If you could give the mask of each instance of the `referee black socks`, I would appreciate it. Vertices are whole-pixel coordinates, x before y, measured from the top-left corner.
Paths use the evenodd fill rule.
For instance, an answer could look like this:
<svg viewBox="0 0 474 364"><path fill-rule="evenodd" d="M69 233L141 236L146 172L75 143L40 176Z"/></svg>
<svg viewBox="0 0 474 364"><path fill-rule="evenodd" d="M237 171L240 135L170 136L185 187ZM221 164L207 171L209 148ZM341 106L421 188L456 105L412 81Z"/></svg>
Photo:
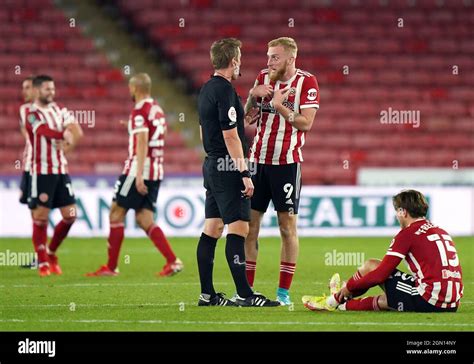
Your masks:
<svg viewBox="0 0 474 364"><path fill-rule="evenodd" d="M227 238L225 251L228 264L232 274L235 285L236 285L237 293L240 297L245 298L251 296L253 292L247 280L246 273L245 252L244 248L245 238L239 235L235 234L227 234Z"/></svg>
<svg viewBox="0 0 474 364"><path fill-rule="evenodd" d="M200 278L201 288L201 293L208 294L213 298L216 294L213 284L213 271L215 250L218 239L209 236L202 232L198 245L197 250L197 257L199 274Z"/></svg>

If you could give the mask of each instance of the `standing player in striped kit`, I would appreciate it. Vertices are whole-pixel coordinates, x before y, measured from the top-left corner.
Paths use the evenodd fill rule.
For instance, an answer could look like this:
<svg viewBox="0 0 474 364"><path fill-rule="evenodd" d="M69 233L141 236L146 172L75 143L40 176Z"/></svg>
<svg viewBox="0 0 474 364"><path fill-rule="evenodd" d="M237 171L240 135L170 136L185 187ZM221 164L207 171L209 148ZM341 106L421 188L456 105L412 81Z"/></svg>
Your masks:
<svg viewBox="0 0 474 364"><path fill-rule="evenodd" d="M271 199L277 212L282 243L279 286L277 292L277 299L281 305L291 305L289 291L295 270L299 249L297 230L297 218L301 185L301 176L302 148L305 142L305 133L311 129L319 104L319 87L314 75L296 68L297 44L292 38L283 37L268 42L268 69L262 70L258 76L254 86L250 91L245 112L250 113L252 109L259 108L260 112L258 119L256 134L250 152L249 161L257 164L256 173L253 177L255 191L251 201L251 218L249 232L245 243L247 279L252 287L254 281L258 251L258 236L262 218Z"/></svg>
<svg viewBox="0 0 474 364"><path fill-rule="evenodd" d="M393 204L402 230L393 239L383 260L371 259L363 264L341 289L339 274L335 274L330 282L331 295L318 297L304 296L302 300L306 308L315 311L367 311L390 310L418 312L456 312L463 294L462 270L453 240L447 232L426 219L428 204L422 193L414 190L405 190L393 197ZM381 295L359 299L352 298L363 295L368 289L378 285L385 291ZM412 274L407 274L396 269L402 259L406 260L407 265Z"/></svg>
<svg viewBox="0 0 474 364"><path fill-rule="evenodd" d="M38 258L39 275L43 277L52 274L61 275L62 271L58 263L56 251L67 235L76 218L76 210L75 199L68 171L65 153L71 151L77 144L82 135L82 130L66 108L54 103L55 89L54 80L46 75L41 75L34 78L33 85L36 99L29 109L26 118L25 126L32 149L30 170L31 176L28 204L32 211L33 223L33 242ZM47 247L47 228L49 212L54 208L59 208L63 219L56 226L50 243Z"/></svg>
<svg viewBox="0 0 474 364"><path fill-rule="evenodd" d="M160 183L163 177L163 162L166 127L165 116L161 107L151 97L151 80L148 74L140 73L131 78L129 82L129 90L135 105L128 122L129 142L129 157L125 162L124 169L115 186L113 201L110 211L110 231L108 241L108 263L100 267L96 272L88 273L87 276L116 276L120 250L124 237L124 223L126 215L129 209L134 209L137 223L153 242L166 259L166 263L158 276L170 276L181 271L184 265L175 255L161 228L155 224L154 216Z"/></svg>

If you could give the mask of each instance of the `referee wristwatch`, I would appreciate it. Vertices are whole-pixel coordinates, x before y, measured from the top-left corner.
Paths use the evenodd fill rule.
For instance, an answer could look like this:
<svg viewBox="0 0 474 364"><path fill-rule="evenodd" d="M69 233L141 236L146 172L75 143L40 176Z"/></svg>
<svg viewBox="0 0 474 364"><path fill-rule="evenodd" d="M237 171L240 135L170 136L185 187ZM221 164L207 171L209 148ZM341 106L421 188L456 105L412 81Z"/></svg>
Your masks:
<svg viewBox="0 0 474 364"><path fill-rule="evenodd" d="M251 178L251 174L249 170L245 170L245 171L240 172L241 178L246 178L244 177Z"/></svg>

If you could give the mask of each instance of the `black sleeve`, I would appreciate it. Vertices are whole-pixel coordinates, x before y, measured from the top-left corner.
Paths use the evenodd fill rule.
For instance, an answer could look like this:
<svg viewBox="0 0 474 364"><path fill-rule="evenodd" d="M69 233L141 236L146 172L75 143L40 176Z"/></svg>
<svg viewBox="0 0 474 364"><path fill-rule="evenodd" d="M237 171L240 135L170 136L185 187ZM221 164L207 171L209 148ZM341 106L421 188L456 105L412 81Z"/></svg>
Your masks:
<svg viewBox="0 0 474 364"><path fill-rule="evenodd" d="M222 130L229 130L235 128L237 125L237 113L235 105L234 90L230 85L225 85L222 87L216 88L216 92L215 96L217 102L219 121Z"/></svg>

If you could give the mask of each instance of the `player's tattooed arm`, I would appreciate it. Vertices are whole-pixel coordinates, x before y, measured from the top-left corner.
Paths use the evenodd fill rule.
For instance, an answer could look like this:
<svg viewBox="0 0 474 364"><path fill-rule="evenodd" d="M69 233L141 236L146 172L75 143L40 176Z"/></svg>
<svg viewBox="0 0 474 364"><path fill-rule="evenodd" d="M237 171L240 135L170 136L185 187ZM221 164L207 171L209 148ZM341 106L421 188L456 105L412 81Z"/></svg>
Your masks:
<svg viewBox="0 0 474 364"><path fill-rule="evenodd" d="M247 113L253 108L259 107L258 106L256 98L257 97L252 96L252 88L249 92L249 95L246 102L245 107L245 113Z"/></svg>

